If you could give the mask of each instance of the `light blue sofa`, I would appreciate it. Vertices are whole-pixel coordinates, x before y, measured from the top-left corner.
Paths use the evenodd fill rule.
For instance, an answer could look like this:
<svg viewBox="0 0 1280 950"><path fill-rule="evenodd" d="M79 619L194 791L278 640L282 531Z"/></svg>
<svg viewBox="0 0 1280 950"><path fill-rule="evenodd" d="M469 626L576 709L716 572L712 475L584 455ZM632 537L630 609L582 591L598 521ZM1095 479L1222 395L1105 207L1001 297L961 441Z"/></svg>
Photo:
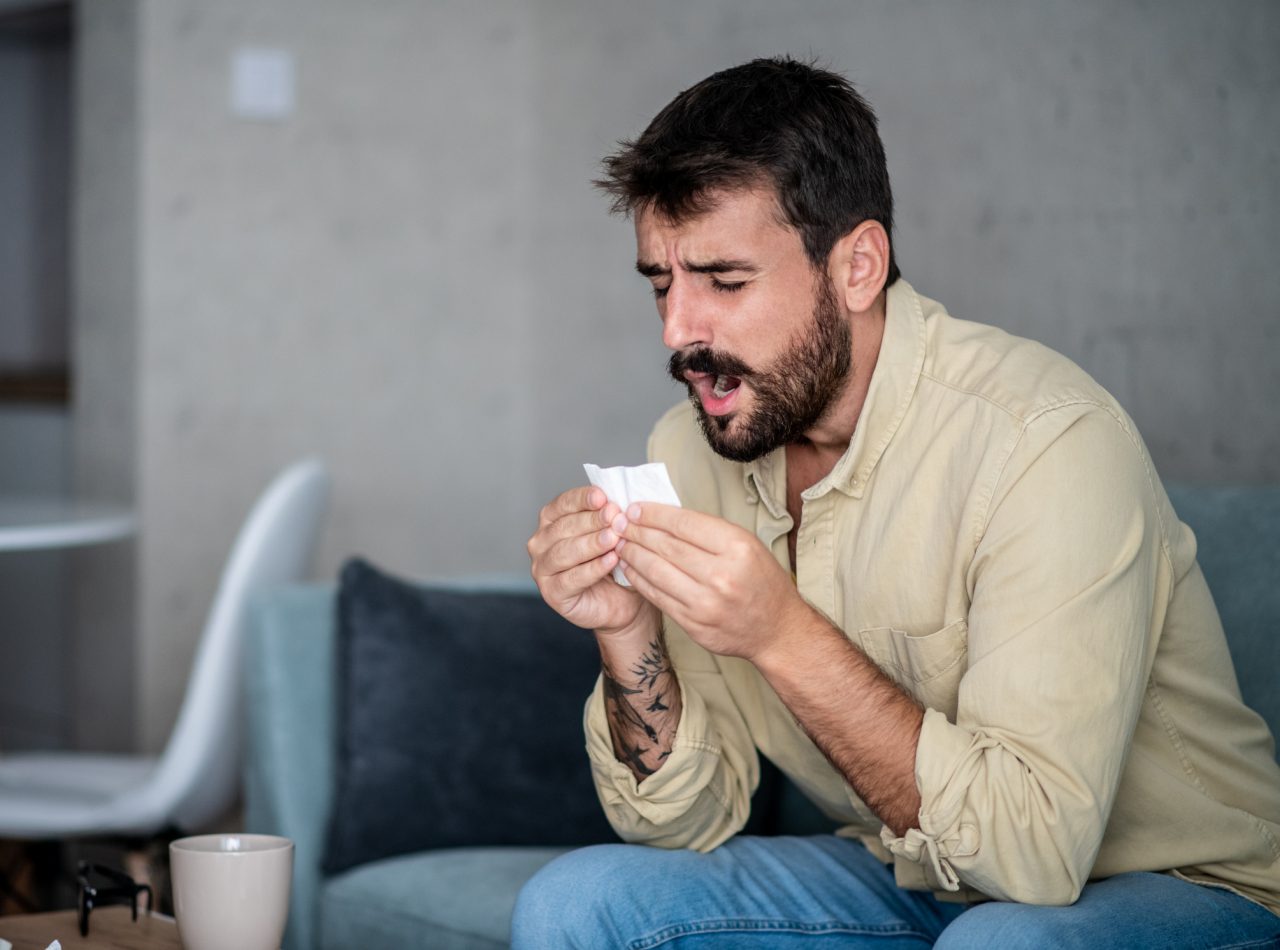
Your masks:
<svg viewBox="0 0 1280 950"><path fill-rule="evenodd" d="M520 887L537 869L566 848L478 848L425 852L373 862L325 879L320 872L333 776L334 644L333 587L284 588L256 604L247 655L249 738L245 786L246 830L286 835L296 843L296 861L286 950L386 947L496 949L507 945L510 914ZM1216 597L1231 646L1245 699L1268 719L1274 735L1280 722L1280 487L1254 488L1171 488L1175 509L1198 534L1201 566ZM813 833L831 826L784 781L770 797L770 827L782 833ZM510 579L464 584L468 589L531 590L530 582Z"/></svg>

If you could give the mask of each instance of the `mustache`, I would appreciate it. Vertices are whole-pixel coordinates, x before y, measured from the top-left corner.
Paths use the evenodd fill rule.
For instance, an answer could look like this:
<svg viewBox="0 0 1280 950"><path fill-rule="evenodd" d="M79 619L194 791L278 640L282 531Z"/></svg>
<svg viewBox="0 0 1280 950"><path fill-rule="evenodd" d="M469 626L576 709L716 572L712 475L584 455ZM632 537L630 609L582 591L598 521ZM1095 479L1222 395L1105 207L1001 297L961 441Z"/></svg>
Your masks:
<svg viewBox="0 0 1280 950"><path fill-rule="evenodd" d="M676 352L670 358L667 369L670 376L679 383L688 383L683 374L689 372L731 376L741 379L754 375L753 370L741 360L729 354L716 351L705 346L694 349Z"/></svg>

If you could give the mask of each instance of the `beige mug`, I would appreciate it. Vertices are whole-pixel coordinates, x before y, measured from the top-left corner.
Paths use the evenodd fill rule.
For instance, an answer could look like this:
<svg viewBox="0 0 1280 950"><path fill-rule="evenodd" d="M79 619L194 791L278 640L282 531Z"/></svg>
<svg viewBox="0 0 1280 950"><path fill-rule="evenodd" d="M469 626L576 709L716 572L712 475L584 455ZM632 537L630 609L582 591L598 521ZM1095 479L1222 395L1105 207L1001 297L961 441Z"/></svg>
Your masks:
<svg viewBox="0 0 1280 950"><path fill-rule="evenodd" d="M175 915L180 938L185 950L279 950L287 920L294 847L289 838L256 834L211 834L179 839L170 843L170 867Z"/></svg>

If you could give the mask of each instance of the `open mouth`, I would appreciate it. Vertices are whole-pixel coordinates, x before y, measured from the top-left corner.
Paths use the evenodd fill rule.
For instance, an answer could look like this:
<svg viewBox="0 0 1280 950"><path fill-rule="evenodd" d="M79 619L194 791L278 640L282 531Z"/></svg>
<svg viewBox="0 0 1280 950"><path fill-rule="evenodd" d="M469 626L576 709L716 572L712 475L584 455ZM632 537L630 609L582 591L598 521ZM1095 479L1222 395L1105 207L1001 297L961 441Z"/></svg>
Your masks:
<svg viewBox="0 0 1280 950"><path fill-rule="evenodd" d="M694 389L703 408L709 415L716 416L724 415L731 411L735 405L742 382L740 378L731 375L687 372L685 376L687 382Z"/></svg>
<svg viewBox="0 0 1280 950"><path fill-rule="evenodd" d="M718 398L723 398L738 388L741 383L740 379L736 377L724 375L718 375L715 380L715 384L712 389L712 393Z"/></svg>

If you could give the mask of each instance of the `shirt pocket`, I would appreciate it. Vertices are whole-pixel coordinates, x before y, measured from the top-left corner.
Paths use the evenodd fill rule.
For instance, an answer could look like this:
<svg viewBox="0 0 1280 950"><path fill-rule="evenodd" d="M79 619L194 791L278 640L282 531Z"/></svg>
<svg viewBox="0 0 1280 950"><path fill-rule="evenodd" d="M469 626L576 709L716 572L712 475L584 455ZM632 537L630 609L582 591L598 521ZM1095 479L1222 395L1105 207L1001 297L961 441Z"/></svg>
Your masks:
<svg viewBox="0 0 1280 950"><path fill-rule="evenodd" d="M882 671L925 706L943 712L952 722L955 718L960 681L967 667L967 620L959 620L927 635L912 635L894 627L879 627L860 630L858 635L862 649Z"/></svg>

